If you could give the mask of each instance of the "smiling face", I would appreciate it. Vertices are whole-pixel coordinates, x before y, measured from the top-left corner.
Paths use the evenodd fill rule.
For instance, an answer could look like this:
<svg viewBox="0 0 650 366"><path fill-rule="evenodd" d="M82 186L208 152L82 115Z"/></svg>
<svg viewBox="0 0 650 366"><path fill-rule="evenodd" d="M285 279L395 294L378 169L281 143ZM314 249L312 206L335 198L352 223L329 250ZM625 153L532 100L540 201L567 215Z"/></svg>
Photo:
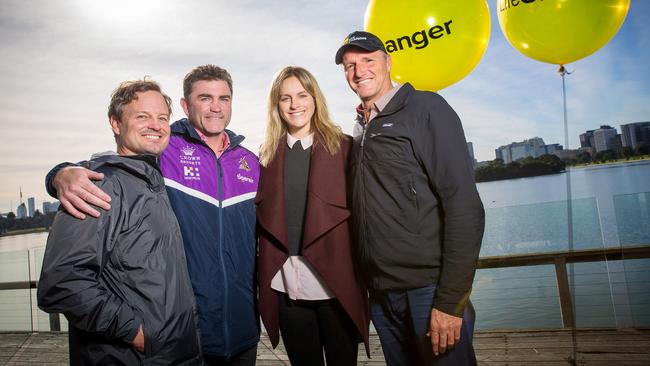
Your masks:
<svg viewBox="0 0 650 366"><path fill-rule="evenodd" d="M121 155L152 154L157 156L161 154L168 145L170 135L169 116L170 118L169 108L161 93L156 91L137 92L136 98L122 107L122 115L119 120L116 115L110 116L110 123L117 142L117 152Z"/></svg>
<svg viewBox="0 0 650 366"><path fill-rule="evenodd" d="M298 139L307 136L311 131L311 123L315 110L315 104L313 96L307 92L299 80L294 75L284 80L280 87L279 95L278 110L283 121L286 124L289 134Z"/></svg>
<svg viewBox="0 0 650 366"><path fill-rule="evenodd" d="M351 88L359 97L366 107L371 105L392 88L390 76L391 57L380 51L369 52L358 48L350 48L343 54L342 63L345 75L348 83Z"/></svg>
<svg viewBox="0 0 650 366"><path fill-rule="evenodd" d="M191 92L187 98L181 98L181 105L192 126L199 130L208 138L217 137L221 134L228 125L230 121L232 112L232 93L227 83L222 80L200 80L193 83Z"/></svg>

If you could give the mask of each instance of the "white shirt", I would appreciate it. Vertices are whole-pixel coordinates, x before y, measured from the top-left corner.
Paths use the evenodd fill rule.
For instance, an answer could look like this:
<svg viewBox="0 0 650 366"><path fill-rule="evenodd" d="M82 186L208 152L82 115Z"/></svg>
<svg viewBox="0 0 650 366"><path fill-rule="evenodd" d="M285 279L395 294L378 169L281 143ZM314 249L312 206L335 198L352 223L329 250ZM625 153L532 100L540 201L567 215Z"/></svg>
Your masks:
<svg viewBox="0 0 650 366"><path fill-rule="evenodd" d="M286 293L288 297L294 300L321 300L335 298L334 294L328 289L320 275L311 266L303 256L290 256L273 278L271 284L271 288L280 292ZM311 147L313 143L313 133L300 139L295 138L287 133L287 144L291 149L295 143L300 140L303 150Z"/></svg>

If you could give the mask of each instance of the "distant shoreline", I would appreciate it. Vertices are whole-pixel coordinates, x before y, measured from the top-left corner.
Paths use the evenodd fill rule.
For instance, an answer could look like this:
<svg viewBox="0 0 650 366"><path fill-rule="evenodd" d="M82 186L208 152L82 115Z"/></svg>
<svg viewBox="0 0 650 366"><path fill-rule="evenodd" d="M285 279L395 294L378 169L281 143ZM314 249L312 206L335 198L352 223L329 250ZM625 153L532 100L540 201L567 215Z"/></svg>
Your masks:
<svg viewBox="0 0 650 366"><path fill-rule="evenodd" d="M612 165L621 165L637 163L642 162L650 162L650 155L645 155L640 158L634 159L619 159L615 161L599 162L583 164L579 164L568 166L566 168L573 169L580 169L596 167Z"/></svg>
<svg viewBox="0 0 650 366"><path fill-rule="evenodd" d="M0 237L12 236L19 235L36 233L47 232L49 231L45 228L41 227L37 228L33 228L17 230L9 231L0 235Z"/></svg>
<svg viewBox="0 0 650 366"><path fill-rule="evenodd" d="M614 161L600 162L594 162L586 164L566 165L561 171L558 166L556 170L531 172L520 176L509 177L503 176L493 176L489 178L475 176L476 183L484 183L517 179L528 178L532 178L550 175L561 174L566 173L573 170L592 169L604 168L628 165L645 164L650 163L650 155L644 155L644 156L628 159L619 159ZM506 172L500 172L497 174L503 174Z"/></svg>

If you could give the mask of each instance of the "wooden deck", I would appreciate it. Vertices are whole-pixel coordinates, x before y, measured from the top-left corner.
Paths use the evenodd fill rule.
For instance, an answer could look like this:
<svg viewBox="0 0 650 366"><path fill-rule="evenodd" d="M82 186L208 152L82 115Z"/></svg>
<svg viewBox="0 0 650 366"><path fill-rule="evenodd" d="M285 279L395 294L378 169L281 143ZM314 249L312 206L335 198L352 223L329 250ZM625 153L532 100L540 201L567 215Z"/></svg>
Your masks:
<svg viewBox="0 0 650 366"><path fill-rule="evenodd" d="M627 329L623 330L607 329L589 329L573 332L568 330L476 332L474 345L480 365L497 365L501 366L526 365L581 365L597 366L650 365L650 329ZM54 332L32 333L6 333L0 333L0 365L68 365L68 357L67 334ZM277 349L273 350L267 337L263 337L258 348L257 365L290 365L281 343ZM377 337L374 334L371 338L371 359L365 358L365 352L360 348L359 365L385 365Z"/></svg>

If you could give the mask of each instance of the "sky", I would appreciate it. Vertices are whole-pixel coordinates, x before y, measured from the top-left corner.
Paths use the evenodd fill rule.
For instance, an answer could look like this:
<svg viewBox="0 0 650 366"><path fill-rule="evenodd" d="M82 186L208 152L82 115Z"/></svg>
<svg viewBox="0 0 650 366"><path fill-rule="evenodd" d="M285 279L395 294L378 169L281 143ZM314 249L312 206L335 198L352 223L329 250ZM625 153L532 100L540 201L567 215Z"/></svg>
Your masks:
<svg viewBox="0 0 650 366"><path fill-rule="evenodd" d="M57 162L87 160L92 153L115 149L106 114L110 93L121 81L151 76L174 101L174 120L184 117L179 101L182 94L182 77L195 66L211 63L224 67L231 73L234 82L233 115L229 128L246 137L245 146L256 153L264 135L268 88L275 73L286 65L302 65L314 74L325 94L332 117L347 133L352 133L357 97L348 87L340 67L333 63L334 54L348 33L362 29L367 0L292 1L156 0L0 0L0 212L16 211L21 187L24 201L33 195L40 209L42 200L50 200L44 188L44 176ZM496 147L538 136L548 143L564 143L561 79L556 72L557 66L529 59L514 49L503 36L496 15L496 0L489 0L491 32L486 52L477 67L463 79L439 92L461 117L467 140L472 141L477 160L493 160ZM606 123L620 130L620 124L650 120L650 0L632 0L627 18L618 33L609 43L592 55L568 65L567 94L570 148L579 147L578 134Z"/></svg>

